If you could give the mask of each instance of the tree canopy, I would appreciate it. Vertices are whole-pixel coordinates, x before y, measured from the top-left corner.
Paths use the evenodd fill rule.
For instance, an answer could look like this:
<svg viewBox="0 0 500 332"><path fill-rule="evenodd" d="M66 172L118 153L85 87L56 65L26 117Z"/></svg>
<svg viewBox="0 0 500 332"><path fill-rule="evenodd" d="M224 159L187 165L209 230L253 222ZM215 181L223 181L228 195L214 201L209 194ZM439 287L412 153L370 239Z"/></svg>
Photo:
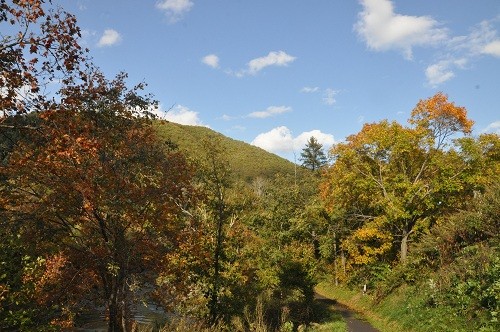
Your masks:
<svg viewBox="0 0 500 332"><path fill-rule="evenodd" d="M94 98L90 104L82 100L84 111L56 110L42 113L38 129L19 141L15 150L10 155L1 173L5 180L1 190L4 205L3 222L5 228L16 232L23 241L37 240L31 254L46 258L47 263L57 259L58 264L51 273L67 280L57 280L62 289L68 313L93 297L100 298L108 309L111 331L123 330L126 325L129 305L135 290L141 285L155 283L156 276L165 272L164 264L172 265L168 258L178 248L186 246L180 243L191 241L185 232L190 222L182 212L195 198L191 180L191 168L185 158L177 152L170 152L156 140L154 131L145 118L132 117L127 109L138 104L126 100L132 95L123 86L122 76L113 81L102 80L99 97L102 103ZM40 286L41 299L34 297L34 301L42 301L45 289ZM91 289L99 289L97 294Z"/></svg>
<svg viewBox="0 0 500 332"><path fill-rule="evenodd" d="M344 240L344 247L349 249L356 264L366 264L383 258L391 260L394 255L392 243L400 243L399 260L406 261L409 235L426 228L436 221L436 216L455 206L454 197L460 192L461 186L462 161L454 150L445 149L445 143L450 144L449 137L458 133L468 133L473 122L467 118L465 109L447 101L447 97L439 93L435 96L419 102L413 112L409 121L414 127L405 127L395 122L382 121L378 123L365 124L359 133L348 137L346 142L336 145L331 152L335 163L327 170L323 185L322 195L329 209L341 209L350 223L351 235Z"/></svg>

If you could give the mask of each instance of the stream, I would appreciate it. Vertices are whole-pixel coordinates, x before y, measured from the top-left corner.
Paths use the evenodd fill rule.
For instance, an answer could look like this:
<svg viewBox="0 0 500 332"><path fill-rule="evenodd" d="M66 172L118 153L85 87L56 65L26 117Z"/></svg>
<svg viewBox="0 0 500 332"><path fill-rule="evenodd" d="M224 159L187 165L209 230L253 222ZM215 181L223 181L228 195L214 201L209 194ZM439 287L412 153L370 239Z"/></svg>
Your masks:
<svg viewBox="0 0 500 332"><path fill-rule="evenodd" d="M149 302L147 305L137 304L132 306L131 311L132 317L140 326L160 327L164 325L169 315L160 307ZM104 312L104 308L98 308L78 316L76 323L76 327L71 329L70 331L81 332L106 332L108 327Z"/></svg>

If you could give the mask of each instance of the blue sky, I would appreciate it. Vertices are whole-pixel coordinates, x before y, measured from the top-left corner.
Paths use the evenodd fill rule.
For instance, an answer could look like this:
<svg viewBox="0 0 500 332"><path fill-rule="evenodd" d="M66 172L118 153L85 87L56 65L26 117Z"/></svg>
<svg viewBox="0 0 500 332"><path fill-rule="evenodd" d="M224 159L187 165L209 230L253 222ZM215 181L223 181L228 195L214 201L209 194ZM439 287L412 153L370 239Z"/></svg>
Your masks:
<svg viewBox="0 0 500 332"><path fill-rule="evenodd" d="M364 123L387 119L405 123L417 102L442 90L455 104L467 107L470 118L475 119L474 135L486 132L500 132L500 0L420 0L416 1L390 0L146 0L62 0L56 3L76 15L83 32L83 43L90 48L96 64L110 77L123 70L128 73L130 85L143 81L149 84L148 89L160 103L164 118L180 123L207 126L230 137L256 145L294 161L310 136L315 136L326 148L359 131Z"/></svg>

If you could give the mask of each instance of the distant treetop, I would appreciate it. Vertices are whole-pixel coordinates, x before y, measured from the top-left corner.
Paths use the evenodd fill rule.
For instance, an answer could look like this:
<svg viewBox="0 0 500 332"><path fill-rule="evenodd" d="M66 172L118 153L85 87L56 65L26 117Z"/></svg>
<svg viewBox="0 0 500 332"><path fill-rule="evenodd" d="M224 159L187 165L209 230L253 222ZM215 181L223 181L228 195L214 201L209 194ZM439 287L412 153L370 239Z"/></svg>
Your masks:
<svg viewBox="0 0 500 332"><path fill-rule="evenodd" d="M300 159L302 162L302 166L314 171L319 169L327 163L327 158L323 150L323 146L317 140L314 136L311 136L306 145L302 150Z"/></svg>

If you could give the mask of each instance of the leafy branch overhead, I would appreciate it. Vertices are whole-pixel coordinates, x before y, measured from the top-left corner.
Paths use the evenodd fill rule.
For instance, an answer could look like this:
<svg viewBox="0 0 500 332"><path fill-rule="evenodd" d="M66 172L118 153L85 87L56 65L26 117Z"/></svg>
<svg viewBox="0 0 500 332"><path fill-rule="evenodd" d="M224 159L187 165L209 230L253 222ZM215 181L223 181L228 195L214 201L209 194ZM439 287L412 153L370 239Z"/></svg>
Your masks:
<svg viewBox="0 0 500 332"><path fill-rule="evenodd" d="M55 10L49 7L45 1L39 0L8 1L2 0L0 4L0 22L10 33L1 35L0 46L0 55L2 66L2 72L0 79L2 90L0 97L0 109L2 113L2 120L9 115L35 111L41 111L52 107L56 91L49 91L49 83L57 83L63 86L69 86L78 82L87 80L87 71L92 65L85 49L80 46L79 41L81 30L77 25L75 16L60 9Z"/></svg>

